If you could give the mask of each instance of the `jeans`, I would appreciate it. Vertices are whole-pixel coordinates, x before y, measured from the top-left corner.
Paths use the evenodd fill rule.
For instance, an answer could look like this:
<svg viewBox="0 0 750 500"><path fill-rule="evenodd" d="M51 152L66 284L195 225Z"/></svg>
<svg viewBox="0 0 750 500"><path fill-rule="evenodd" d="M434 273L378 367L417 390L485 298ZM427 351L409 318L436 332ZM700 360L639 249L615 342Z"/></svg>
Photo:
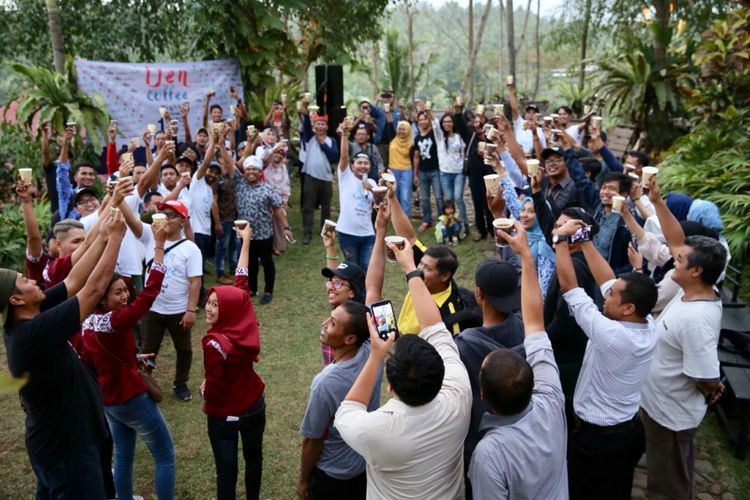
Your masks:
<svg viewBox="0 0 750 500"><path fill-rule="evenodd" d="M465 178L463 174L459 173L450 173L440 172L440 180L442 189L443 199L446 201L453 201L458 209L459 219L463 224L467 223L467 217L466 206L464 200L464 194Z"/></svg>
<svg viewBox="0 0 750 500"><path fill-rule="evenodd" d="M424 223L432 223L432 214L430 200L430 191L432 190L434 193L438 215L442 214L442 196L440 182L440 174L439 170L425 172L421 170L418 173L419 181L421 206Z"/></svg>
<svg viewBox="0 0 750 500"><path fill-rule="evenodd" d="M313 470L310 476L307 500L366 500L367 480L365 471L349 479L335 479L316 467Z"/></svg>
<svg viewBox="0 0 750 500"><path fill-rule="evenodd" d="M98 449L95 443L65 458L53 459L42 459L30 457L30 462L37 479L36 500L42 500L100 500L105 497L105 493L102 478Z"/></svg>
<svg viewBox="0 0 750 500"><path fill-rule="evenodd" d="M367 269L375 242L375 235L365 236L355 236L340 232L338 232L338 237L345 261L357 264L366 271Z"/></svg>
<svg viewBox="0 0 750 500"><path fill-rule="evenodd" d="M412 187L413 181L413 171L410 169L404 170L390 169L389 172L394 175L397 185L397 198L402 209L408 218L411 213Z"/></svg>
<svg viewBox="0 0 750 500"><path fill-rule="evenodd" d="M157 497L161 500L174 499L175 477L175 453L172 439L164 418L157 405L150 397L147 391L121 404L106 406L105 411L111 430L115 446L115 485L118 499L130 499L133 495L133 465L137 434L142 437L150 451L155 463L155 481Z"/></svg>
<svg viewBox="0 0 750 500"><path fill-rule="evenodd" d="M215 460L218 500L234 500L236 496L236 487L238 472L238 434L242 441L242 449L245 462L245 487L247 499L258 499L260 489L263 457L262 450L263 435L266 421L264 401L262 397L245 416L239 416L239 420L227 421L227 418L207 417L208 433Z"/></svg>
<svg viewBox="0 0 750 500"><path fill-rule="evenodd" d="M217 238L216 245L215 260L216 276L224 274L225 255L228 253L228 259L230 268L230 272L236 268L237 264L239 251L240 247L237 243L237 239L236 234L233 229L234 225L233 221L222 221L223 235Z"/></svg>

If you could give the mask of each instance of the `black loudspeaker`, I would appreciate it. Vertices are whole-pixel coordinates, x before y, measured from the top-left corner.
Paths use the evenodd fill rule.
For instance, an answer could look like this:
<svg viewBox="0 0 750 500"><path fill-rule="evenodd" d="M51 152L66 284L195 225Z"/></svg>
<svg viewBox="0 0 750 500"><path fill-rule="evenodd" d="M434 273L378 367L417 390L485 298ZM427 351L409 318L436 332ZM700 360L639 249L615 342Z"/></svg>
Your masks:
<svg viewBox="0 0 750 500"><path fill-rule="evenodd" d="M343 79L343 69L341 65L315 65L315 93L316 103L319 107L320 113L328 115L328 135L337 139L336 129L343 120L346 114L346 110L341 108L344 104Z"/></svg>

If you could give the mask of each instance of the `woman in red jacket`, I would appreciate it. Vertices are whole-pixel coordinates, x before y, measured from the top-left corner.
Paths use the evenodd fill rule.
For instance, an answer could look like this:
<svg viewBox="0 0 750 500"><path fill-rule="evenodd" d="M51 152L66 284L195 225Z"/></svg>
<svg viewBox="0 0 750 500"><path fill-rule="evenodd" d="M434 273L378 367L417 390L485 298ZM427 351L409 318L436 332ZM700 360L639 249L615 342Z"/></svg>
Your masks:
<svg viewBox="0 0 750 500"><path fill-rule="evenodd" d="M115 274L96 311L85 320L82 326L82 336L87 360L95 369L102 392L105 412L109 423L115 447L114 481L117 497L121 499L133 498L133 463L137 434L142 437L149 449L155 462L155 481L157 497L161 500L174 498L175 472L175 458L173 442L165 420L158 407L148 394L148 389L138 373L138 364L146 361L144 357L139 358L131 328L149 309L160 292L166 269L163 263L166 227L154 228L155 247L153 263L144 289L131 304L127 303L129 295L127 286L121 276Z"/></svg>
<svg viewBox="0 0 750 500"><path fill-rule="evenodd" d="M234 286L221 286L210 289L205 309L209 330L202 340L204 355L205 378L200 390L205 401L204 410L207 416L208 432L215 459L217 483L217 496L218 500L235 499L238 466L237 451L239 436L242 440L245 463L245 486L247 499L257 499L259 495L262 469L262 444L265 422L264 383L254 370L253 363L257 361L260 350L259 329L249 293L247 271L251 230L249 225L236 233L243 239Z"/></svg>

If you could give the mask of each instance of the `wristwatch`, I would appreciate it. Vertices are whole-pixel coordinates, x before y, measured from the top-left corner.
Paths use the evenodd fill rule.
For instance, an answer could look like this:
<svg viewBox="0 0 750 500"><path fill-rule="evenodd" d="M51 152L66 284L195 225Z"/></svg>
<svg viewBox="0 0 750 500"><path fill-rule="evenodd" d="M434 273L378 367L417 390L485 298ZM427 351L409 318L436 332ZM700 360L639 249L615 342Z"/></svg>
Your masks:
<svg viewBox="0 0 750 500"><path fill-rule="evenodd" d="M419 277L420 279L424 279L424 272L420 269L415 269L415 270L405 274L405 279L408 283L411 279L415 277Z"/></svg>
<svg viewBox="0 0 750 500"><path fill-rule="evenodd" d="M289 226L284 226L285 227L282 229L286 230L290 230L290 232L292 228Z"/></svg>
<svg viewBox="0 0 750 500"><path fill-rule="evenodd" d="M552 240L553 246L560 242L568 242L570 238L566 235L562 235L557 234L553 235Z"/></svg>

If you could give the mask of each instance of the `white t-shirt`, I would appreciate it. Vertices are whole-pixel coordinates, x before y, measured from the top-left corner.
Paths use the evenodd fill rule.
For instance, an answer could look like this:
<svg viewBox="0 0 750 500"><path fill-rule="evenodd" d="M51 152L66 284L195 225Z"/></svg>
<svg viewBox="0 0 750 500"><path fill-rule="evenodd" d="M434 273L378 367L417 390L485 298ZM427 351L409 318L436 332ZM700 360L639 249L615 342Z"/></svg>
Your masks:
<svg viewBox="0 0 750 500"><path fill-rule="evenodd" d="M427 404L417 407L409 406L395 398L374 412L368 412L366 405L350 400L342 402L335 416L334 424L348 445L367 461L367 496L368 500L415 498L424 500L464 498L463 444L469 425L472 396L467 371L459 356L458 348L442 322L422 330L419 335L433 345L443 360L445 368L443 383L438 395Z"/></svg>
<svg viewBox="0 0 750 500"><path fill-rule="evenodd" d="M183 242L177 247L165 254L164 264L167 268L160 294L157 297L150 310L154 312L167 315L184 313L188 307L189 285L188 278L203 276L203 260L199 248L190 240ZM154 258L154 239L150 224L143 224L143 234L140 240L144 246L146 263ZM180 241L180 240L165 242L165 252Z"/></svg>
<svg viewBox="0 0 750 500"><path fill-rule="evenodd" d="M534 151L533 137L531 130L524 130L523 127L524 120L520 115L514 122L514 130L517 141L522 147L524 151L528 153ZM543 148L547 148L546 138L545 138L541 128L537 127L536 132Z"/></svg>
<svg viewBox="0 0 750 500"><path fill-rule="evenodd" d="M720 375L717 347L721 324L722 304L720 299L708 301L683 301L685 291L681 290L656 319L658 336L656 349L649 373L643 388L641 404L651 418L661 425L675 432L697 428L704 416L707 408L703 395L696 386L696 381L707 380L718 380Z"/></svg>
<svg viewBox="0 0 750 500"><path fill-rule="evenodd" d="M363 181L356 176L349 166L343 172L337 166L339 193L340 213L337 223L337 230L348 235L359 236L367 236L374 235L374 231L371 217L372 211L372 192L364 188ZM371 179L365 179L372 186L376 186L375 182Z"/></svg>
<svg viewBox="0 0 750 500"><path fill-rule="evenodd" d="M581 129L579 128L579 124L573 124L569 126L566 129L567 134L573 138L576 142L580 144L581 134Z"/></svg>
<svg viewBox="0 0 750 500"><path fill-rule="evenodd" d="M213 201L213 191L210 185L206 181L205 175L198 180L196 173L193 177L190 187L190 222L194 232L206 235L211 235L211 209Z"/></svg>

